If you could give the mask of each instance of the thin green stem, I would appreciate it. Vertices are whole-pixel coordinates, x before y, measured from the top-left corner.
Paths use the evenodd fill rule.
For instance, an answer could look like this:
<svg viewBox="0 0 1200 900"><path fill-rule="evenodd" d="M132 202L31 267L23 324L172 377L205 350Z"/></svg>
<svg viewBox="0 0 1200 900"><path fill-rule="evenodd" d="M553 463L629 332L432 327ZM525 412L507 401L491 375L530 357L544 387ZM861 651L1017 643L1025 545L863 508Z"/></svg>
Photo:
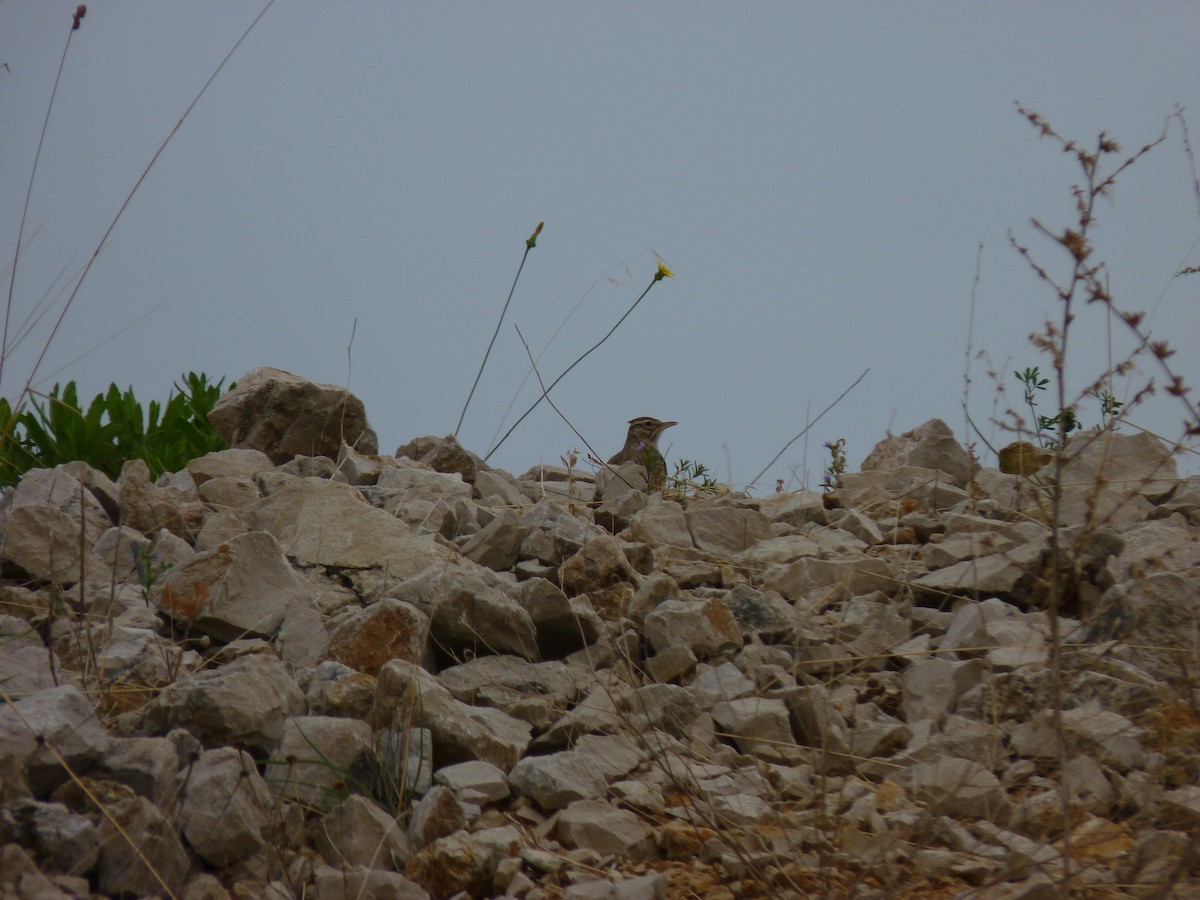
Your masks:
<svg viewBox="0 0 1200 900"><path fill-rule="evenodd" d="M632 313L646 296L651 288L662 278L660 265L660 273L655 275L651 282L608 332L603 337L584 352L569 366L539 395L537 399L517 420L488 452L484 458L485 463L529 414L533 412L542 401L564 377L588 356L603 344Z"/></svg>
<svg viewBox="0 0 1200 900"><path fill-rule="evenodd" d="M512 299L518 281L529 253L536 245L536 240L543 227L543 223L539 223L532 235L526 242L526 247L498 321L486 351L455 428L454 435L457 438L467 410L479 383L485 367L496 340L503 321Z"/></svg>
<svg viewBox="0 0 1200 900"><path fill-rule="evenodd" d="M8 350L8 335L17 269L30 200L48 124L74 31L79 28L79 16L76 12L71 29L68 33L48 104L37 146L28 184L19 226L8 288L2 337L0 337L0 384L3 384L3 369Z"/></svg>
<svg viewBox="0 0 1200 900"><path fill-rule="evenodd" d="M14 407L16 409L30 392L37 373L44 361L49 349L91 268L131 201L170 142L221 71L276 0L267 0L266 4L222 60L202 87L154 154L120 207L81 272L35 363Z"/></svg>

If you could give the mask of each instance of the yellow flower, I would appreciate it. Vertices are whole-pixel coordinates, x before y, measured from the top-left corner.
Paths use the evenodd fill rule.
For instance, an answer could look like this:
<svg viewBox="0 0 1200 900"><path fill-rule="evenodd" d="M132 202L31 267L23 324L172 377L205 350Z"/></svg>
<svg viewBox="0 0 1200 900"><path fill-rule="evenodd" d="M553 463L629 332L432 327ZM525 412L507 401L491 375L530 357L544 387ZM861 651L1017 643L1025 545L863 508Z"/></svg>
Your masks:
<svg viewBox="0 0 1200 900"><path fill-rule="evenodd" d="M665 277L674 277L674 273L661 261L659 261L657 271L654 277L655 282L662 280Z"/></svg>

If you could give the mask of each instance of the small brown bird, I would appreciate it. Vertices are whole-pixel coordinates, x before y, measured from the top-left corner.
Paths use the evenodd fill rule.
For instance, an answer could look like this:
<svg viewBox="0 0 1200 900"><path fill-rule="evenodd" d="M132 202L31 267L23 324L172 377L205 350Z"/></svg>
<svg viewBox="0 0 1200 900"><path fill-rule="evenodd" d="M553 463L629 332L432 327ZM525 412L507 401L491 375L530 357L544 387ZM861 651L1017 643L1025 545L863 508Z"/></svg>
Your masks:
<svg viewBox="0 0 1200 900"><path fill-rule="evenodd" d="M649 416L640 416L629 421L629 427L624 447L608 461L609 465L619 465L626 462L635 462L644 466L647 471L649 488L661 490L666 480L666 463L657 445L660 436L667 429L678 423L673 421L661 421Z"/></svg>

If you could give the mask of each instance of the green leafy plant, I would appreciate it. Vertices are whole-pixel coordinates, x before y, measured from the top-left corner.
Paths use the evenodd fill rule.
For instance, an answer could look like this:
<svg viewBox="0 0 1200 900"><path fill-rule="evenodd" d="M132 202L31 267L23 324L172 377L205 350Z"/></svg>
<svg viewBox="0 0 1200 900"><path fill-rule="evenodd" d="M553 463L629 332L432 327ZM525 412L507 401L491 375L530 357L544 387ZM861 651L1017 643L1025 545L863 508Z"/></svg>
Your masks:
<svg viewBox="0 0 1200 900"><path fill-rule="evenodd" d="M832 442L826 442L823 446L830 452L830 461L825 469L821 485L824 491L829 492L841 487L842 475L846 472L847 460L844 451L846 442L844 438L840 438Z"/></svg>
<svg viewBox="0 0 1200 900"><path fill-rule="evenodd" d="M1037 411L1037 392L1046 390L1049 379L1042 376L1038 367L1028 367L1023 371L1014 371L1014 376L1024 387L1024 402L1029 409L1035 426L1038 443L1045 449L1059 449L1059 435L1068 436L1084 427L1073 406L1068 406L1054 416L1040 415ZM1098 401L1101 420L1096 429L1115 429L1124 404L1115 398L1107 388L1094 387L1086 393Z"/></svg>
<svg viewBox="0 0 1200 900"><path fill-rule="evenodd" d="M674 472L669 479L669 491L672 496L678 497L712 495L717 494L720 489L718 484L709 474L710 470L700 462L686 459L680 459L675 462Z"/></svg>
<svg viewBox="0 0 1200 900"><path fill-rule="evenodd" d="M164 405L153 400L144 408L130 388L122 391L113 383L106 392L97 395L86 408L79 402L76 384L56 385L42 401L31 399L28 408L13 410L6 400L0 402L0 483L11 484L31 468L50 467L79 459L114 478L128 459L144 459L153 477L182 468L191 459L225 447L225 443L206 417L221 395L224 379L212 383L205 373L186 373Z"/></svg>

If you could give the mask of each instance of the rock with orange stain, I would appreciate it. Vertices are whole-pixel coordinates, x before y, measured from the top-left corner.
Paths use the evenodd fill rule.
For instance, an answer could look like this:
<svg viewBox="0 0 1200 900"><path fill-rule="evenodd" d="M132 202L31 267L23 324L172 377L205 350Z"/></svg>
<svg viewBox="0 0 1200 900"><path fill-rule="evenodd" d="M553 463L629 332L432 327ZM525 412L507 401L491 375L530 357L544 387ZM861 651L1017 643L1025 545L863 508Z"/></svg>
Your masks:
<svg viewBox="0 0 1200 900"><path fill-rule="evenodd" d="M277 633L287 610L291 605L309 602L311 590L289 564L274 537L264 532L246 532L171 569L159 579L152 591L152 598L161 612L221 641L230 641L245 637L271 638Z"/></svg>

